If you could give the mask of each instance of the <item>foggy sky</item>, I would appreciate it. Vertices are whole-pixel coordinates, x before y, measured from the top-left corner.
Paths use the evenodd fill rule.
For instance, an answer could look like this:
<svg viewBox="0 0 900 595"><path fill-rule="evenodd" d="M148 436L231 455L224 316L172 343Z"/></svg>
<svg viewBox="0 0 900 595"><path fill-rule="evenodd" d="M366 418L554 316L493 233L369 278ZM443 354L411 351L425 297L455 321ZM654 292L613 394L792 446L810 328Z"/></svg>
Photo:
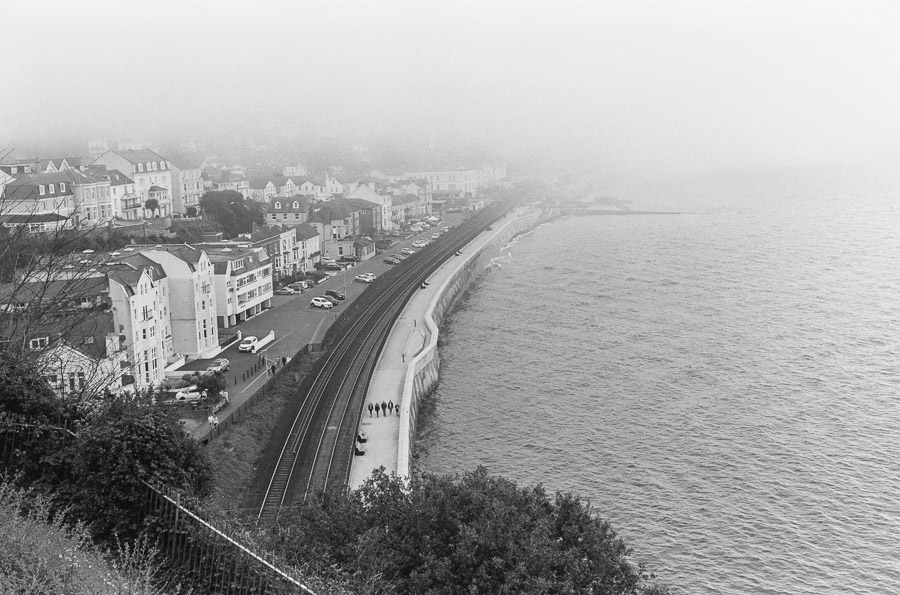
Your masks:
<svg viewBox="0 0 900 595"><path fill-rule="evenodd" d="M4 82L0 88L0 140L25 136L45 137L63 133L134 135L266 127L293 133L473 138L506 149L533 147L624 168L699 169L710 167L858 159L900 150L900 3L876 0L607 2L537 1L264 1L254 2L173 0L48 2L30 0L1 8Z"/></svg>

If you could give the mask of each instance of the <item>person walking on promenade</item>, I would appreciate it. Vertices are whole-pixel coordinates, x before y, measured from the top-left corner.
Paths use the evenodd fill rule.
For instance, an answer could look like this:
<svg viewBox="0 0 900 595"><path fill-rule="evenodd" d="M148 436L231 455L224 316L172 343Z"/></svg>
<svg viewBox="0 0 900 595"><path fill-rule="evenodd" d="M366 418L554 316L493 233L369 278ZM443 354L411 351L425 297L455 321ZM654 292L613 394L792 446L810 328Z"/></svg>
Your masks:
<svg viewBox="0 0 900 595"><path fill-rule="evenodd" d="M388 409L391 414L393 414L393 412L394 406L392 401L388 401Z"/></svg>
<svg viewBox="0 0 900 595"><path fill-rule="evenodd" d="M373 404L370 402L368 405L368 409L370 413L370 417L372 416L373 408Z"/></svg>
<svg viewBox="0 0 900 595"><path fill-rule="evenodd" d="M386 416L388 411L386 403L383 400L381 404L382 410Z"/></svg>
<svg viewBox="0 0 900 595"><path fill-rule="evenodd" d="M379 417L380 407L381 406L377 403L375 403L374 408L376 413L376 417Z"/></svg>
<svg viewBox="0 0 900 595"><path fill-rule="evenodd" d="M282 356L281 361L282 359L282 366L285 366L287 362L287 358L286 356Z"/></svg>

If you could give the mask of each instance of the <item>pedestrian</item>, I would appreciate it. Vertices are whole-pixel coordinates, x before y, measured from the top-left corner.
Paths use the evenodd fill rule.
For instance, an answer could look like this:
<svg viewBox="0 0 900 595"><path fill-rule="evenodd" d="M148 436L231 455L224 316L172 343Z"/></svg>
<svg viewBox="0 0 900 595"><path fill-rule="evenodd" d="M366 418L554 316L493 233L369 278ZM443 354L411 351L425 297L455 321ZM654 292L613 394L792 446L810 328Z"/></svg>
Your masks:
<svg viewBox="0 0 900 595"><path fill-rule="evenodd" d="M388 408L387 410L387 405L383 400L381 404L382 408L382 409L386 416L387 416Z"/></svg>
<svg viewBox="0 0 900 595"><path fill-rule="evenodd" d="M388 410L389 410L392 415L393 413L394 406L392 402L393 401L388 401Z"/></svg>
<svg viewBox="0 0 900 595"><path fill-rule="evenodd" d="M219 424L219 421L216 415L212 415L212 424L214 428L217 428Z"/></svg>
<svg viewBox="0 0 900 595"><path fill-rule="evenodd" d="M368 405L368 409L370 413L370 417L372 416L373 408L373 404L370 402Z"/></svg>
<svg viewBox="0 0 900 595"><path fill-rule="evenodd" d="M379 417L380 407L381 406L377 403L375 403L374 408L376 413L376 417Z"/></svg>
<svg viewBox="0 0 900 595"><path fill-rule="evenodd" d="M275 376L277 367L276 364L273 364L271 368L273 378Z"/></svg>
<svg viewBox="0 0 900 595"><path fill-rule="evenodd" d="M282 356L282 366L285 366L287 362L287 358L286 356Z"/></svg>
<svg viewBox="0 0 900 595"><path fill-rule="evenodd" d="M395 411L397 416L399 417L400 415L400 407L398 403L395 407Z"/></svg>
<svg viewBox="0 0 900 595"><path fill-rule="evenodd" d="M209 426L214 426L214 416L211 412L210 415L208 417L208 423L211 425Z"/></svg>

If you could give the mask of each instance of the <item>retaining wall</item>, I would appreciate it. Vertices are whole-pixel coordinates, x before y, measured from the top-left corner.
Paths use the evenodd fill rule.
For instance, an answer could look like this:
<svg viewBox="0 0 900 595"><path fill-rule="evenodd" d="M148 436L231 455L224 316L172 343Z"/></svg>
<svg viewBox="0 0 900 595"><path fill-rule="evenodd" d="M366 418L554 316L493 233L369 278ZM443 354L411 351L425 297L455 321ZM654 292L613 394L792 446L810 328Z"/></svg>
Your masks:
<svg viewBox="0 0 900 595"><path fill-rule="evenodd" d="M511 214L493 224L487 241L480 237L468 245L460 259L457 267L441 285L426 312L425 322L430 332L430 338L422 350L408 366L401 399L401 415L398 444L397 475L409 478L412 464L412 451L420 402L437 384L440 366L437 344L440 325L456 299L476 276L490 266L492 261L515 236L533 228L540 223L557 215L552 212L525 209L515 215ZM470 246L480 246L469 253Z"/></svg>

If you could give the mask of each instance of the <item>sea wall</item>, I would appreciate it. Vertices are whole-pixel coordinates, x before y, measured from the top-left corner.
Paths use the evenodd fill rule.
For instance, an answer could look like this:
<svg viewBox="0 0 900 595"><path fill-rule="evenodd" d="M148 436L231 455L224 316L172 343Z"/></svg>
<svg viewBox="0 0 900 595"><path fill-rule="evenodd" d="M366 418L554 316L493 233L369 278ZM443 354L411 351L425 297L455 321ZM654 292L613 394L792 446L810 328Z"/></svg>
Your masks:
<svg viewBox="0 0 900 595"><path fill-rule="evenodd" d="M543 222L559 214L555 212L532 209L519 209L494 223L491 228L468 245L458 257L457 265L441 285L426 312L425 323L429 331L429 340L407 368L401 400L401 415L397 459L397 475L409 478L412 464L412 451L420 402L437 385L440 367L440 361L437 347L439 330L444 317L458 297L476 276L491 266L492 262L515 236L531 229Z"/></svg>

